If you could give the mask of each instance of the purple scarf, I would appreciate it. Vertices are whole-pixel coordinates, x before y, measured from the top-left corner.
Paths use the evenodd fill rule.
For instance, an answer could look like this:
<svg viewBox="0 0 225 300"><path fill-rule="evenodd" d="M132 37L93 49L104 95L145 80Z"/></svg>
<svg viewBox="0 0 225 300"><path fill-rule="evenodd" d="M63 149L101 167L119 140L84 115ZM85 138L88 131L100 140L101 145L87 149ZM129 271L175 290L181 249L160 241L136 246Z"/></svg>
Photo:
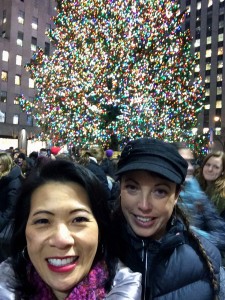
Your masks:
<svg viewBox="0 0 225 300"><path fill-rule="evenodd" d="M107 268L105 262L99 262L94 266L86 277L82 281L77 284L71 292L64 300L100 300L105 298L106 292L104 287L106 280L108 277L108 273ZM30 263L27 268L29 276L29 280L37 289L37 294L31 299L36 300L44 299L47 300L51 300L56 299L51 290L41 278L34 268Z"/></svg>

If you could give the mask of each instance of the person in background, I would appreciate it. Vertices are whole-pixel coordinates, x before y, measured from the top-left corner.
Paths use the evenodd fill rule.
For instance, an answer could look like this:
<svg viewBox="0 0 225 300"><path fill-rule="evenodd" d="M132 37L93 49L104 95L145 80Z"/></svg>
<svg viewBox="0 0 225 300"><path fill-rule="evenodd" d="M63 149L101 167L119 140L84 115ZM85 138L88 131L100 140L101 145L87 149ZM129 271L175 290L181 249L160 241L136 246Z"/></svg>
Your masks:
<svg viewBox="0 0 225 300"><path fill-rule="evenodd" d="M141 274L133 273L119 262L112 251L114 243L112 239L108 211L105 202L105 193L99 181L93 173L79 164L63 160L54 160L45 165L38 174L34 174L28 178L23 187L15 209L15 220L11 242L11 254L9 258L0 264L0 299L28 299L37 300L41 299L48 300L106 299L110 300L117 299L126 299L141 300Z"/></svg>
<svg viewBox="0 0 225 300"><path fill-rule="evenodd" d="M209 240L223 253L225 252L225 223L224 219L220 217L217 210L215 206L209 198L201 188L197 180L194 176L195 169L194 158L193 154L190 148L184 143L172 143L176 148L182 157L187 161L188 165L187 175L185 179L184 186L180 193L180 199L178 202L178 204L188 216L192 229L199 234L203 236Z"/></svg>
<svg viewBox="0 0 225 300"><path fill-rule="evenodd" d="M195 175L202 189L208 196L214 204L217 209L219 214L225 219L225 156L224 152L220 151L215 151L217 152L212 152L207 155L204 159L201 166L197 169Z"/></svg>
<svg viewBox="0 0 225 300"><path fill-rule="evenodd" d="M219 250L205 238L196 235L190 228L188 221L177 203L187 172L188 164L178 152L173 145L156 139L146 138L140 138L127 143L121 154L118 164L117 176L120 181L120 195L118 208L113 217L114 233L117 238L117 255L131 270L141 272L143 293L142 299L173 300L207 300L218 299L220 285L221 259Z"/></svg>
<svg viewBox="0 0 225 300"><path fill-rule="evenodd" d="M17 157L17 159L15 161L16 163L20 168L24 177L26 178L30 174L32 167L32 163L30 158L25 155L25 154L21 152Z"/></svg>
<svg viewBox="0 0 225 300"><path fill-rule="evenodd" d="M17 158L20 153L20 152L19 148L15 148L13 151L12 156L14 162L15 162Z"/></svg>
<svg viewBox="0 0 225 300"><path fill-rule="evenodd" d="M105 151L105 155L106 157L102 159L101 165L100 165L104 172L107 178L108 184L108 186L110 190L110 197L108 201L108 203L109 207L112 212L115 208L116 202L116 200L120 192L119 189L119 183L115 180L116 164L112 158L114 151L110 149L108 149Z"/></svg>
<svg viewBox="0 0 225 300"><path fill-rule="evenodd" d="M103 158L104 152L101 147L97 146L93 146L86 150L82 150L81 155L78 161L79 164L83 165L95 174L98 178L102 184L107 194L107 199L111 199L110 185L109 187L108 181L106 175L100 165L101 162Z"/></svg>
<svg viewBox="0 0 225 300"><path fill-rule="evenodd" d="M32 168L36 166L38 156L38 152L37 151L33 151L29 154L30 164Z"/></svg>
<svg viewBox="0 0 225 300"><path fill-rule="evenodd" d="M114 151L110 149L107 149L105 152L105 156L106 156L102 161L101 166L104 171L106 175L115 180L116 165L113 160L112 158Z"/></svg>
<svg viewBox="0 0 225 300"><path fill-rule="evenodd" d="M1 241L0 250L0 262L7 257L6 252L9 246L7 239L8 230L11 225L11 215L13 208L16 204L17 196L21 188L24 179L22 175L21 169L14 163L12 158L9 153L1 152L0 155L0 243Z"/></svg>

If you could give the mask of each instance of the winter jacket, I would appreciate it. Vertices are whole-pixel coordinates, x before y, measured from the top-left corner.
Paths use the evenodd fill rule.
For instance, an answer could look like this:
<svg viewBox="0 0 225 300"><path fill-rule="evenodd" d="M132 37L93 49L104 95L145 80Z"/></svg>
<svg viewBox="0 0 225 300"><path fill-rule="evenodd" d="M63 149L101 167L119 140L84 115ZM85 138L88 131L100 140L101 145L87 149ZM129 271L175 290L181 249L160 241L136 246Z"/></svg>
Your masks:
<svg viewBox="0 0 225 300"><path fill-rule="evenodd" d="M214 299L210 276L207 266L197 252L198 245L190 238L184 226L181 221L176 220L171 225L166 234L160 241L156 241L149 238L141 238L135 235L131 228L126 224L124 220L118 228L117 224L117 231L119 250L119 258L133 271L142 273L142 287L143 291L142 300L149 300L153 299L162 300L210 300ZM218 281L220 280L220 263L221 259L219 251L215 246L208 241L202 238L202 243L213 264Z"/></svg>
<svg viewBox="0 0 225 300"><path fill-rule="evenodd" d="M114 179L115 179L116 165L111 159L107 158L104 158L102 162L100 166L101 166L101 167L105 173L107 175L108 175Z"/></svg>
<svg viewBox="0 0 225 300"><path fill-rule="evenodd" d="M108 186L108 181L106 175L100 165L98 165L97 161L96 163L92 157L90 157L90 162L88 163L86 167L93 173L96 175L96 176L101 182L106 193L108 198L112 197L111 196L110 190Z"/></svg>
<svg viewBox="0 0 225 300"><path fill-rule="evenodd" d="M185 182L184 189L180 192L181 201L178 202L178 204L187 215L193 230L207 239L212 243L219 248L220 251L225 251L225 222L223 218L219 216L219 214L216 208L205 193L201 189L199 184L196 178L192 177L191 179Z"/></svg>
<svg viewBox="0 0 225 300"><path fill-rule="evenodd" d="M0 179L0 232L8 222L10 219L11 212L13 207L15 204L16 198L22 185L23 179L19 166L14 166L8 175L4 176Z"/></svg>
<svg viewBox="0 0 225 300"><path fill-rule="evenodd" d="M129 268L125 267L121 262L119 262L116 274L113 283L112 288L108 295L105 298L105 300L141 300L141 293L142 289L141 282L141 274L136 272L136 273L132 272ZM9 289L9 284L11 287L14 280L14 273L8 260L0 263L0 299L9 300L16 300L15 294L13 290Z"/></svg>

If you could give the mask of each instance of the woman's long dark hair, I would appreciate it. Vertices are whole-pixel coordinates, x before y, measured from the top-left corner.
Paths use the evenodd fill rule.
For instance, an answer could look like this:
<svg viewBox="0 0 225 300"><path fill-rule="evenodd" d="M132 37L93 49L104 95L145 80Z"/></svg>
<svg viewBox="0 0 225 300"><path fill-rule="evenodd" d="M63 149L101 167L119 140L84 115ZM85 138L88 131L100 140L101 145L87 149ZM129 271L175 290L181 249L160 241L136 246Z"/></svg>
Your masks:
<svg viewBox="0 0 225 300"><path fill-rule="evenodd" d="M95 175L90 171L81 165L65 160L56 160L48 163L37 173L30 175L24 184L16 205L14 215L14 226L11 241L11 260L14 271L18 280L18 290L22 291L21 298L25 299L34 293L34 288L28 282L26 274L26 264L21 252L26 248L26 239L25 232L27 221L29 216L32 194L37 188L50 181L61 182L74 182L80 184L86 191L89 197L92 211L98 225L99 231L99 243L94 262L95 263L105 258L105 260L108 266L109 275L109 279L106 285L106 289L109 289L114 275L116 259L114 257L112 249L113 244L109 219L109 212L107 206L107 198L101 184Z"/></svg>

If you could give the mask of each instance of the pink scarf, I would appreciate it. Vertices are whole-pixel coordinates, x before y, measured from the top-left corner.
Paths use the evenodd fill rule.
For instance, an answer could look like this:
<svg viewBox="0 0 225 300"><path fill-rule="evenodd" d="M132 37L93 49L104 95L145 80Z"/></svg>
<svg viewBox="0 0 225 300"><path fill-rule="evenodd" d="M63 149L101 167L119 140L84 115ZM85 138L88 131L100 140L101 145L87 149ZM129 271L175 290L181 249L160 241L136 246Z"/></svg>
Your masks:
<svg viewBox="0 0 225 300"><path fill-rule="evenodd" d="M100 300L105 298L106 292L104 287L106 280L108 277L108 273L107 268L105 262L99 262L94 266L86 277L82 281L77 284L71 292L64 300ZM34 268L30 263L27 268L29 276L29 280L33 286L37 287L37 294L31 299L36 300L44 299L47 300L51 300L56 299L51 290L41 278Z"/></svg>

